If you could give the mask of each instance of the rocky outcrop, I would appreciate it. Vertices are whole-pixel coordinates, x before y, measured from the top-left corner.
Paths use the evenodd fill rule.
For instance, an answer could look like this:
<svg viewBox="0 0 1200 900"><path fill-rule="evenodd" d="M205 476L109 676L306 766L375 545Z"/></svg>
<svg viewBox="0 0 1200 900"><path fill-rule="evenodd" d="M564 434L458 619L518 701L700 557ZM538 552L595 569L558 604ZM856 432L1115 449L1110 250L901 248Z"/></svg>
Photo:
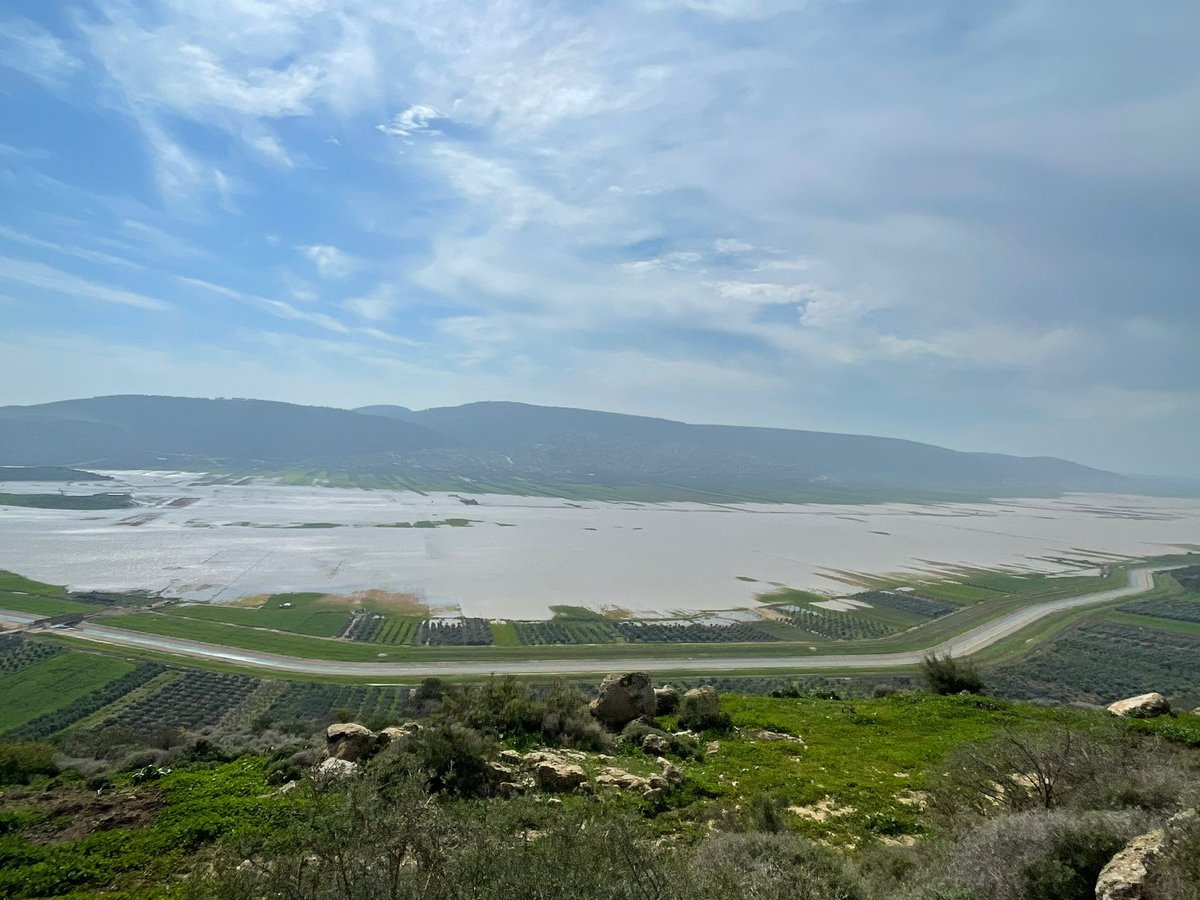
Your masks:
<svg viewBox="0 0 1200 900"><path fill-rule="evenodd" d="M762 741L769 742L787 742L804 745L804 740L799 736L768 730L753 730L742 733L747 740L754 742Z"/></svg>
<svg viewBox="0 0 1200 900"><path fill-rule="evenodd" d="M581 767L562 761L556 761L545 760L536 764L534 772L539 787L546 791L558 793L575 790L587 782L587 774Z"/></svg>
<svg viewBox="0 0 1200 900"><path fill-rule="evenodd" d="M1140 900L1145 894L1146 883L1151 876L1156 862L1162 854L1165 837L1164 830L1158 829L1134 838L1105 865L1100 874L1096 886L1095 893L1097 900Z"/></svg>
<svg viewBox="0 0 1200 900"><path fill-rule="evenodd" d="M668 686L654 689L656 701L655 716L664 716L673 714L678 709L679 703L679 695L675 688Z"/></svg>
<svg viewBox="0 0 1200 900"><path fill-rule="evenodd" d="M382 729L378 736L381 744L389 744L397 741L401 741L418 732L421 728L420 724L416 722L406 722L399 726L393 726Z"/></svg>
<svg viewBox="0 0 1200 900"><path fill-rule="evenodd" d="M1156 692L1151 692L1115 702L1107 707L1107 711L1116 716L1134 718L1151 718L1170 713L1170 705L1164 696Z"/></svg>
<svg viewBox="0 0 1200 900"><path fill-rule="evenodd" d="M326 734L328 755L332 758L355 763L372 754L378 745L378 735L361 725L354 723L336 723L328 727Z"/></svg>
<svg viewBox="0 0 1200 900"><path fill-rule="evenodd" d="M609 675L601 682L597 698L590 703L592 715L609 728L619 730L630 722L643 717L654 718L657 706L657 699L650 676L641 672L621 675Z"/></svg>
<svg viewBox="0 0 1200 900"><path fill-rule="evenodd" d="M678 719L681 725L691 730L699 732L711 728L728 726L728 717L722 712L718 693L714 687L706 685L686 691L681 701Z"/></svg>

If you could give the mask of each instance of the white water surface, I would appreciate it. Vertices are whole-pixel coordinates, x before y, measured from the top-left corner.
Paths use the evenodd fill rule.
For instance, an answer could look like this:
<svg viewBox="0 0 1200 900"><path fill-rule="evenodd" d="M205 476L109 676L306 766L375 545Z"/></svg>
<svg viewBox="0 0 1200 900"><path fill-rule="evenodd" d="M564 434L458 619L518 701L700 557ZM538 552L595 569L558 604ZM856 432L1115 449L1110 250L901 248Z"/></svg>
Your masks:
<svg viewBox="0 0 1200 900"><path fill-rule="evenodd" d="M539 618L555 604L618 607L644 615L754 607L754 595L781 584L841 596L853 591L837 572L932 574L963 565L1052 573L1086 572L1107 561L1200 548L1200 500L1076 494L1060 498L920 505L617 503L461 493L479 504L466 506L456 495L279 485L261 479L245 485L205 485L192 473L112 472L114 482L66 485L0 482L0 490L19 493L131 491L142 507L108 511L44 510L0 507L0 568L76 589L118 590L145 589L194 600L229 601L245 595L287 591L346 593L371 588L413 593L440 607L486 617ZM378 525L450 518L471 519L471 527L383 528ZM289 528L307 523L332 523L334 528ZM169 506L182 498L196 498L187 505Z"/></svg>

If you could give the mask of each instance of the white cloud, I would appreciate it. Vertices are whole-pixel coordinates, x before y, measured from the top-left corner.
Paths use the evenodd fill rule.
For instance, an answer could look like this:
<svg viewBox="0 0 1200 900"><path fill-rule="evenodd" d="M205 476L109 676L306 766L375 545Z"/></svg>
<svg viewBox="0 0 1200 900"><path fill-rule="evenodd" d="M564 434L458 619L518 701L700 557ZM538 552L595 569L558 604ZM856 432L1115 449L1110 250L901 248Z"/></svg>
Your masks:
<svg viewBox="0 0 1200 900"><path fill-rule="evenodd" d="M345 300L341 306L363 319L376 323L386 321L390 319L399 305L399 300L393 285L380 285L366 295Z"/></svg>
<svg viewBox="0 0 1200 900"><path fill-rule="evenodd" d="M159 299L92 281L37 262L0 256L0 279L52 292L69 297L98 301L152 311L162 311L170 308L170 304Z"/></svg>
<svg viewBox="0 0 1200 900"><path fill-rule="evenodd" d="M67 48L66 44L37 23L20 17L0 21L0 66L17 70L52 90L62 90L81 67L80 61Z"/></svg>
<svg viewBox="0 0 1200 900"><path fill-rule="evenodd" d="M322 277L330 279L340 279L348 276L358 269L359 263L355 258L334 246L317 244L302 246L298 248L312 263Z"/></svg>
<svg viewBox="0 0 1200 900"><path fill-rule="evenodd" d="M393 136L409 137L418 132L424 132L432 134L440 133L429 125L431 121L445 118L437 108L426 105L416 104L395 115L389 122L377 125L376 129L385 134Z"/></svg>

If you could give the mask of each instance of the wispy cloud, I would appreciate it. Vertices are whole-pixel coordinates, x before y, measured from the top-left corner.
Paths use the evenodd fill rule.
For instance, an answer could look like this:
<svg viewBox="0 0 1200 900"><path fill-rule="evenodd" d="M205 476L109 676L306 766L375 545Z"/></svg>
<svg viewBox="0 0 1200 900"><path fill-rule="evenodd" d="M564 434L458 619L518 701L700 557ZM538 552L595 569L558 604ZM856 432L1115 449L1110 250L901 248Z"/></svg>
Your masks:
<svg viewBox="0 0 1200 900"><path fill-rule="evenodd" d="M333 245L319 244L303 246L299 248L311 262L319 274L325 278L336 279L345 278L358 268L358 261L348 254Z"/></svg>
<svg viewBox="0 0 1200 900"><path fill-rule="evenodd" d="M159 299L89 280L38 262L0 256L0 280L48 291L72 299L92 300L152 311L165 311L172 305Z"/></svg>

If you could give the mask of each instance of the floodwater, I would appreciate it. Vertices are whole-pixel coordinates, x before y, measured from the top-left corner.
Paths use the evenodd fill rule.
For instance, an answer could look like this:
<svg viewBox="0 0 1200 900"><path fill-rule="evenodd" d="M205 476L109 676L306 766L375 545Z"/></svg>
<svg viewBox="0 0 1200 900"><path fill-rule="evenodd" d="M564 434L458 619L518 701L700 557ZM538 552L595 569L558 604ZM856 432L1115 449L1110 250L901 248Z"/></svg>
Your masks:
<svg viewBox="0 0 1200 900"><path fill-rule="evenodd" d="M348 592L371 588L414 593L439 608L488 617L537 618L557 604L620 608L644 614L754 607L754 596L775 584L838 595L850 591L843 573L932 575L963 565L1054 573L1086 571L1119 558L1200 549L1200 500L1077 494L1055 499L1005 500L991 504L879 505L650 504L577 501L495 495L435 494L276 485L262 480L243 485L200 484L195 474L120 472L113 483L82 485L0 483L0 490L21 493L131 491L143 507L108 511L42 510L0 507L0 568L78 589L162 591L166 596L225 601L252 594L288 591ZM377 527L451 518L470 519L470 527Z"/></svg>

